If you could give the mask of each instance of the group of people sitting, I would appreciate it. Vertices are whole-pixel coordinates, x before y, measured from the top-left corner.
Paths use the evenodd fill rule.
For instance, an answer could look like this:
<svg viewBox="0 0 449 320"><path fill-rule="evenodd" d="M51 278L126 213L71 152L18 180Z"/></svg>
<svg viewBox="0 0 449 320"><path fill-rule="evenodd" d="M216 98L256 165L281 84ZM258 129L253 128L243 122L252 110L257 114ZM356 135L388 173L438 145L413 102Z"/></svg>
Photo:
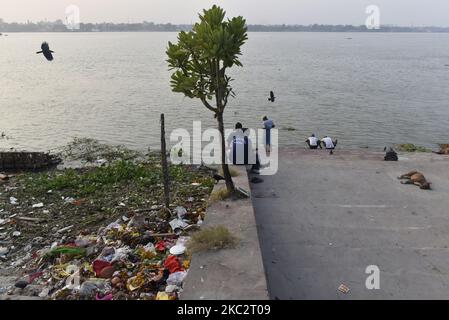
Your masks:
<svg viewBox="0 0 449 320"><path fill-rule="evenodd" d="M249 130L243 127L242 123L236 122L235 129L227 139L227 148L230 152L229 153L231 163L236 164L248 164L259 163L257 147L254 151L252 142L249 136ZM330 150L331 155L338 144L338 139L333 140L330 136L325 136L320 140L314 133L305 141L310 149L323 149ZM271 130L275 128L274 121L265 116L263 118L263 128L265 131L265 137L264 141L267 154L269 155L271 151Z"/></svg>
<svg viewBox="0 0 449 320"><path fill-rule="evenodd" d="M320 139L314 134L313 134L308 138L307 138L305 142L306 142L310 149L318 149L318 148L322 149L324 145L326 150L334 150L337 145L338 141L337 139L335 140L328 136L323 137L325 138Z"/></svg>

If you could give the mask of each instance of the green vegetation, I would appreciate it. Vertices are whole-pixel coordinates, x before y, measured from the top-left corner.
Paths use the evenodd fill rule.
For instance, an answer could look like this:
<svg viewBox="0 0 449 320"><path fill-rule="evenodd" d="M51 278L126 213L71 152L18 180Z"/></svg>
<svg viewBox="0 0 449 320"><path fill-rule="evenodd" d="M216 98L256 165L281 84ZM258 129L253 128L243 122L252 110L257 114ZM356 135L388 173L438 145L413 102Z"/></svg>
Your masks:
<svg viewBox="0 0 449 320"><path fill-rule="evenodd" d="M209 200L210 203L213 203L218 201L222 201L227 199L230 198L231 194L226 188L223 188L216 190L211 193Z"/></svg>
<svg viewBox="0 0 449 320"><path fill-rule="evenodd" d="M101 159L112 161L119 159L124 160L132 160L142 156L139 152L132 150L120 145L114 146L101 143L97 140L89 138L79 138L77 137L64 148L60 155L67 160L79 160L79 161L91 163Z"/></svg>
<svg viewBox="0 0 449 320"><path fill-rule="evenodd" d="M22 222L17 227L22 234L16 241L17 247L25 245L38 234L55 234L57 230L73 225L74 229L64 234L77 234L81 229L94 230L125 215L129 215L142 210L156 213L164 202L160 153L153 152L142 159L128 160L129 156L135 153L123 147L108 147L90 139L85 141L89 147L98 145L99 149L93 148L92 153L99 154L105 150L121 150L114 156L115 160L100 166L85 166L75 169L53 170L37 173L21 173L15 175L2 185L8 190L0 193L0 208L12 215L16 214L31 219ZM214 186L211 170L201 167L182 165L169 165L171 203L170 207L182 206L190 208L192 212L205 212L208 198ZM17 204L11 203L10 197L17 198ZM80 142L78 146L83 150L87 149Z"/></svg>
<svg viewBox="0 0 449 320"><path fill-rule="evenodd" d="M229 248L234 248L238 245L238 240L228 229L223 226L216 226L218 227L205 228L200 231L193 234L191 239L188 244L188 248L193 252L203 251L224 249Z"/></svg>
<svg viewBox="0 0 449 320"><path fill-rule="evenodd" d="M406 144L401 144L397 146L397 150L403 152L430 152L432 151L424 147L413 145L415 144L408 143Z"/></svg>
<svg viewBox="0 0 449 320"><path fill-rule="evenodd" d="M235 96L231 83L233 79L226 74L229 68L242 65L239 59L241 48L247 40L247 33L246 20L240 17L225 20L226 11L215 5L210 9L204 11L199 17L201 21L193 26L192 31L179 33L177 44L169 42L167 52L169 69L174 71L170 82L173 92L183 93L186 97L200 99L205 107L214 113L218 123L218 129L221 133L222 161L222 169L228 191L235 193L235 189L230 172L225 160L225 149L224 123L223 114L229 98Z"/></svg>
<svg viewBox="0 0 449 320"><path fill-rule="evenodd" d="M36 194L41 194L45 193L49 190L58 191L67 191L71 194L81 196L86 196L125 184L134 184L138 187L142 187L154 185L160 181L162 175L160 169L149 163L136 163L126 160L119 160L109 165L89 170L66 169L61 172L44 173L30 176L26 181L26 185L27 189L32 191ZM175 177L180 178L180 172ZM180 171L175 168L173 171Z"/></svg>

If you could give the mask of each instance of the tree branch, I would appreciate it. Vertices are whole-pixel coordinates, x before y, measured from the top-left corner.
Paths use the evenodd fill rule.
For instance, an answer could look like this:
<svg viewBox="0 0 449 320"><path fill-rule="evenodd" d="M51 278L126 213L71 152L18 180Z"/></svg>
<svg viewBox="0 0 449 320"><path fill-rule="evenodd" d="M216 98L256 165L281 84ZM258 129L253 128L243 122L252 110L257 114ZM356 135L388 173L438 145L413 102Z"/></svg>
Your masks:
<svg viewBox="0 0 449 320"><path fill-rule="evenodd" d="M215 113L219 112L218 111L218 109L217 108L213 108L206 99L205 97L202 97L200 98L203 103L206 107L207 108Z"/></svg>

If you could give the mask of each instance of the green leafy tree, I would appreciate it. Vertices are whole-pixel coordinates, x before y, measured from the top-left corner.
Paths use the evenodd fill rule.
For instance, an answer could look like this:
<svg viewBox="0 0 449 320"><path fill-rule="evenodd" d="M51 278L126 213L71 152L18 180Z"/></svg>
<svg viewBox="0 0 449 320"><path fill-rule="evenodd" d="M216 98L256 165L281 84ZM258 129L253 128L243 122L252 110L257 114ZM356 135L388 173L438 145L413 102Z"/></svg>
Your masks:
<svg viewBox="0 0 449 320"><path fill-rule="evenodd" d="M175 70L171 78L172 91L181 93L190 98L196 98L201 100L205 107L214 113L218 123L218 128L221 135L221 144L222 152L221 156L223 173L228 191L235 192L234 186L228 166L225 161L226 155L223 115L229 99L235 96L231 83L233 79L226 74L227 70L234 66L242 66L239 57L241 53L241 48L247 39L247 30L245 18L239 16L231 19L225 19L226 12L215 4L211 9L205 10L199 16L200 22L195 24L190 32L179 32L177 44L169 42L167 52L170 70Z"/></svg>

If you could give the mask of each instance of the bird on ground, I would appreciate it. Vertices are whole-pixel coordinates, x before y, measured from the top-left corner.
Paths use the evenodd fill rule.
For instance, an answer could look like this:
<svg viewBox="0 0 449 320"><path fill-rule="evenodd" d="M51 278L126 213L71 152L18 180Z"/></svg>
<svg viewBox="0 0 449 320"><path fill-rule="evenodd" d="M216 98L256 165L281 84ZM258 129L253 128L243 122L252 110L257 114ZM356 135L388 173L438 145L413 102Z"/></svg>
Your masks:
<svg viewBox="0 0 449 320"><path fill-rule="evenodd" d="M43 53L43 54L48 61L52 61L53 59L53 55L51 54L55 52L51 50L50 51L49 44L47 42L43 42L41 46L41 51L36 52L36 54L40 54Z"/></svg>
<svg viewBox="0 0 449 320"><path fill-rule="evenodd" d="M224 180L225 180L225 178L218 174L214 174L213 177L215 180L216 185L219 181Z"/></svg>
<svg viewBox="0 0 449 320"><path fill-rule="evenodd" d="M270 91L270 98L269 96L268 101L274 102L275 100L275 96L273 91Z"/></svg>

